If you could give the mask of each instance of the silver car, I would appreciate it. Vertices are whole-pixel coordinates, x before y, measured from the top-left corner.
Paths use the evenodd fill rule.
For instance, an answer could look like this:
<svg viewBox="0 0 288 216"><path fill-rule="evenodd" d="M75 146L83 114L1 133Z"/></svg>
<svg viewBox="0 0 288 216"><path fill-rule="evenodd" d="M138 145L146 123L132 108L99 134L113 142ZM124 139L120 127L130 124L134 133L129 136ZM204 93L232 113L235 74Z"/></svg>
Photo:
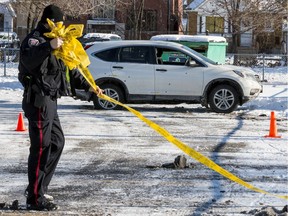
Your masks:
<svg viewBox="0 0 288 216"><path fill-rule="evenodd" d="M211 60L187 47L178 43L159 41L146 41L142 40L132 41L124 40L122 41L115 41L99 42L86 50L91 62L89 69L97 85L101 87L107 95L123 103L171 103L200 103L207 108L219 113L229 113L233 111L240 105L258 96L262 89L259 78L252 70L248 68L224 65L219 65ZM92 98L95 108L100 109L117 109L119 106L101 99L94 94Z"/></svg>

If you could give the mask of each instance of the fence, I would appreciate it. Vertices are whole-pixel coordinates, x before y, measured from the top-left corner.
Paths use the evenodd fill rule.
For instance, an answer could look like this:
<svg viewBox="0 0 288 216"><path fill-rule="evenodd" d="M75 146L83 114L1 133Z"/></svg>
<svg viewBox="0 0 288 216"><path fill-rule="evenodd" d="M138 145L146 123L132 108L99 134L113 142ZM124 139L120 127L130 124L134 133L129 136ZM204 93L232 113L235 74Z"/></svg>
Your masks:
<svg viewBox="0 0 288 216"><path fill-rule="evenodd" d="M262 81L265 81L265 74L269 73L271 70L271 68L282 66L286 66L287 68L287 55L272 54L227 54L225 64L232 65L236 65L240 66L249 67L259 73L262 73ZM4 67L3 68L4 77L5 76L7 76L7 64L12 63L18 64L19 60L19 49L7 48L2 48L4 49L0 49L0 68Z"/></svg>
<svg viewBox="0 0 288 216"><path fill-rule="evenodd" d="M260 74L261 71L262 75L262 81L266 81L265 76L266 78L265 74L270 73L272 68L279 67L287 67L287 55L273 54L227 54L225 64L234 65L253 68L252 69Z"/></svg>
<svg viewBox="0 0 288 216"><path fill-rule="evenodd" d="M15 63L15 64L19 62L19 49L11 48L2 48L4 49L0 49L0 68L4 67L3 68L4 77L5 76L7 76L7 65L10 63Z"/></svg>

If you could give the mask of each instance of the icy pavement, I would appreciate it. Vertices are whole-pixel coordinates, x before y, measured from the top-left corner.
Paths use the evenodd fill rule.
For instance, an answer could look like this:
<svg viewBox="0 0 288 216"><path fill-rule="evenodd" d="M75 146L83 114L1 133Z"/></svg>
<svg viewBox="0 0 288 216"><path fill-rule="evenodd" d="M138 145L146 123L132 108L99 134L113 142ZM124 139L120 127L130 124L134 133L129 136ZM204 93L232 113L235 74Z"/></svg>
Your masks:
<svg viewBox="0 0 288 216"><path fill-rule="evenodd" d="M49 192L61 208L50 215L162 215L253 215L264 207L271 206L280 210L287 204L286 200L252 191L223 177L187 156L190 167L185 169L150 168L166 163L173 162L175 157L183 154L178 148L167 141L126 110L114 111L93 111L91 103L76 101L71 98L61 98L59 102L59 113L66 138L66 145L60 162L50 186ZM250 184L274 194L288 195L288 179L287 166L288 162L287 129L287 86L269 86L269 90L255 101L247 104L231 114L217 114L208 111L198 105L181 104L177 105L130 105L146 117L163 127L183 142ZM0 161L0 203L8 203L18 199L21 205L25 204L24 190L27 184L27 161L29 146L28 132L15 131L18 115L21 110L21 90L0 89L0 138L1 142ZM269 133L270 116L271 108L276 111L278 132L282 139L263 138ZM17 215L21 213L31 215L39 215L39 212L15 211L0 210L0 215ZM28 121L24 119L26 126Z"/></svg>

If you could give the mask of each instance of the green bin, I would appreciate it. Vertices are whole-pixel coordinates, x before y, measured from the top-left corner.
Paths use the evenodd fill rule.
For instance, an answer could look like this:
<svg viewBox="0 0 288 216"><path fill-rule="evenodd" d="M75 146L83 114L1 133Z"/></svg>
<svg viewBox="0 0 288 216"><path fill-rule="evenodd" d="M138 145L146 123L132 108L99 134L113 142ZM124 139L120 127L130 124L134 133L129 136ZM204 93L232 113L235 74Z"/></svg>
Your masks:
<svg viewBox="0 0 288 216"><path fill-rule="evenodd" d="M184 45L198 52L212 60L219 63L223 64L225 63L226 53L226 48L228 44L225 38L223 37L218 36L190 35L172 35L166 34L168 35L158 35L154 36L149 40L156 40L167 41L176 42Z"/></svg>

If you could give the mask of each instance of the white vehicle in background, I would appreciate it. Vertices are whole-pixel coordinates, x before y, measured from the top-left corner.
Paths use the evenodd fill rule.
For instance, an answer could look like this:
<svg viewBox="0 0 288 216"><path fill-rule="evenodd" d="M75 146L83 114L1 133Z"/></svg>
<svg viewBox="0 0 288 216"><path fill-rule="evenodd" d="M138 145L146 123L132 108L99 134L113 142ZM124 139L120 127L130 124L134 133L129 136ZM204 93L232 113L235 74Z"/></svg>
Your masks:
<svg viewBox="0 0 288 216"><path fill-rule="evenodd" d="M251 69L247 68L228 65L220 65L193 50L186 46L172 42L141 40L135 41L123 40L117 41L99 42L86 50L91 62L89 69L97 85L104 90L105 94L118 101L125 103L164 103L168 104L177 103L199 103L215 112L224 113L229 113L235 110L238 106L257 97L262 90L259 77ZM119 106L101 99L94 94L92 98L95 108L100 109L115 109L120 108Z"/></svg>

